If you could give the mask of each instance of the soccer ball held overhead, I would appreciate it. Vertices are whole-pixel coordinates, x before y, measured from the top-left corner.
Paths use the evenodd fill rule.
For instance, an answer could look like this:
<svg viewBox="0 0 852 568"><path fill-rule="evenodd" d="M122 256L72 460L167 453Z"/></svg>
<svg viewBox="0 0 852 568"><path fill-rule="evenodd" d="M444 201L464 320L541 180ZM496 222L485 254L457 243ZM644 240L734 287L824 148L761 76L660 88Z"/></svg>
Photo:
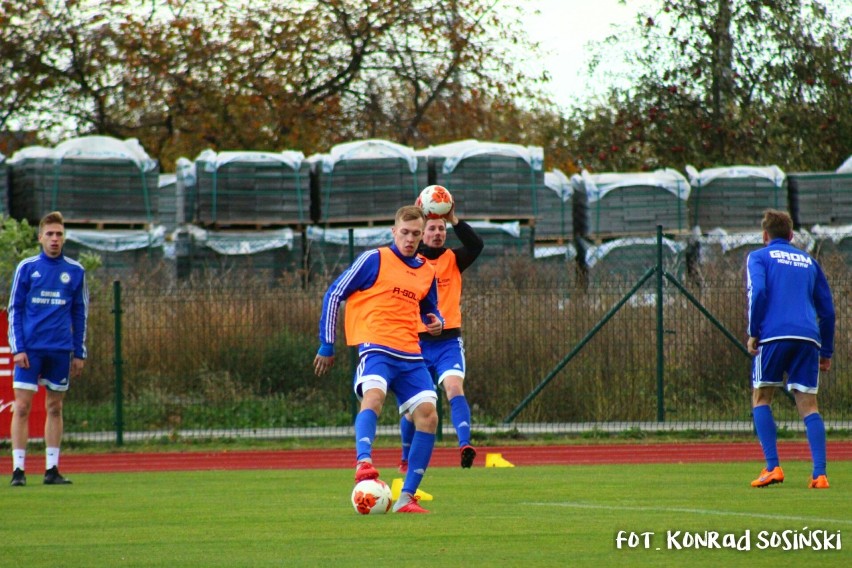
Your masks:
<svg viewBox="0 0 852 568"><path fill-rule="evenodd" d="M445 187L438 185L430 185L422 190L415 203L418 206L422 209L428 218L433 219L441 218L446 215L451 211L454 202L451 194Z"/></svg>

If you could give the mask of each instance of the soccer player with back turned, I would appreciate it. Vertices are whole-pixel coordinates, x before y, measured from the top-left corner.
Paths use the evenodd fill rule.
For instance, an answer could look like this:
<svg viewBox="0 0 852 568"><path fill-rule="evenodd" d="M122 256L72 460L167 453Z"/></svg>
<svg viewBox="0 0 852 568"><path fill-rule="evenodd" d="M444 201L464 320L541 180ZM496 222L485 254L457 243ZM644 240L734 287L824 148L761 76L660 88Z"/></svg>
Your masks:
<svg viewBox="0 0 852 568"><path fill-rule="evenodd" d="M752 483L753 488L784 482L784 473L779 463L776 428L770 405L776 389L783 386L785 372L787 390L793 393L799 414L804 422L813 462L813 470L809 488L824 489L829 487L826 471L826 437L824 423L816 404L820 371L830 371L834 343L835 313L830 288L821 267L809 254L789 244L793 237L793 225L791 217L783 211L766 210L762 222L764 247L749 254L747 261L748 325L748 350L754 356L752 375L754 424L766 461L766 467Z"/></svg>
<svg viewBox="0 0 852 568"><path fill-rule="evenodd" d="M418 206L404 206L397 211L392 229L393 244L364 252L331 285L324 297L319 333L320 347L314 361L315 374L322 376L333 367L337 316L341 302L346 301L344 326L347 344L358 347L359 360L354 380L354 390L361 403L355 420L356 462L355 482L378 478L379 473L372 464L372 447L377 431L377 422L389 390L395 394L400 414L411 413L416 430L410 452L410 467L404 480L402 490L393 510L402 513L428 513L419 505L416 493L433 453L438 419L436 408L437 396L418 344L418 322L422 322L430 334L439 335L444 325L437 306L436 270L416 251L424 232L426 217Z"/></svg>

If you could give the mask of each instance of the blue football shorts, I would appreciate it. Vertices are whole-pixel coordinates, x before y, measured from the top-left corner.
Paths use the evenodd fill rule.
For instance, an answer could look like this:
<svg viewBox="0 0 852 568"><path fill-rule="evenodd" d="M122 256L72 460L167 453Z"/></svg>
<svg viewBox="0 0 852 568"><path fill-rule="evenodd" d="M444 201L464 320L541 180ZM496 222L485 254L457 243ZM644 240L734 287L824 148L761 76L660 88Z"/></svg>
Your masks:
<svg viewBox="0 0 852 568"><path fill-rule="evenodd" d="M13 388L37 391L39 385L43 385L49 390L59 392L67 391L69 386L70 365L73 353L66 351L31 351L26 351L30 366L27 370L16 366L13 381Z"/></svg>
<svg viewBox="0 0 852 568"><path fill-rule="evenodd" d="M360 401L363 397L363 392L372 388L381 388L386 394L389 389L396 397L400 415L413 411L416 407L425 402L437 403L437 396L428 370L423 360L419 359L403 359L381 352L372 351L361 355L355 376L354 387L355 393Z"/></svg>
<svg viewBox="0 0 852 568"><path fill-rule="evenodd" d="M439 387L446 376L459 376L464 380L466 368L463 338L457 337L438 341L420 341L423 356L432 377L436 377Z"/></svg>
<svg viewBox="0 0 852 568"><path fill-rule="evenodd" d="M818 390L819 376L819 349L815 343L809 341L795 340L778 340L759 345L758 354L753 358L752 373L752 388L769 387L780 387L784 385L784 373L787 374L786 386L788 391L796 390L805 393L816 394Z"/></svg>

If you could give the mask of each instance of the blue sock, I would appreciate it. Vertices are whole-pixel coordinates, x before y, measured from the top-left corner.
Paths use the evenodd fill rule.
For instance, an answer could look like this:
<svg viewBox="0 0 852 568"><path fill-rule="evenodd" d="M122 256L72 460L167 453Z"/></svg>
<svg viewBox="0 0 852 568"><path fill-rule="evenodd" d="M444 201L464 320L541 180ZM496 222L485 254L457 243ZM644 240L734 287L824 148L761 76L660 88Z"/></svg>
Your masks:
<svg viewBox="0 0 852 568"><path fill-rule="evenodd" d="M806 433L812 456L813 464L813 478L815 479L821 475L826 475L827 458L826 445L826 436L824 422L820 414L817 412L809 415L804 418L804 423L806 427Z"/></svg>
<svg viewBox="0 0 852 568"><path fill-rule="evenodd" d="M779 461L777 451L777 429L771 409L770 405L761 405L753 408L753 418L758 438L761 444L767 465L766 468L769 472L779 465Z"/></svg>
<svg viewBox="0 0 852 568"><path fill-rule="evenodd" d="M435 434L419 431L415 431L412 441L409 456L409 467L403 485L402 491L414 495L421 482L430 461L436 438Z"/></svg>
<svg viewBox="0 0 852 568"><path fill-rule="evenodd" d="M376 435L378 417L374 411L370 409L366 409L359 412L355 420L354 426L356 445L357 462L366 459L371 459L372 449L372 445Z"/></svg>
<svg viewBox="0 0 852 568"><path fill-rule="evenodd" d="M415 427L412 421L403 416L400 420L400 432L402 451L401 459L407 461L415 431Z"/></svg>
<svg viewBox="0 0 852 568"><path fill-rule="evenodd" d="M451 419L457 434L459 446L462 447L470 444L470 434L471 428L470 424L471 416L470 408L464 395L460 395L453 398L449 401L451 412Z"/></svg>

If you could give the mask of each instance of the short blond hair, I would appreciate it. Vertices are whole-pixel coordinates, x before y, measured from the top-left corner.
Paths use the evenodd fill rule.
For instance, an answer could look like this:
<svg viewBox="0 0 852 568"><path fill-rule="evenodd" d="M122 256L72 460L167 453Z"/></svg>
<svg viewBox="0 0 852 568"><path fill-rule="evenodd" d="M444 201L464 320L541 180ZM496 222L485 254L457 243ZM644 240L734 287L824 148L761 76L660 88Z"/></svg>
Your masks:
<svg viewBox="0 0 852 568"><path fill-rule="evenodd" d="M58 211L54 211L47 214L40 220L39 227L39 235L43 234L43 229L46 225L53 224L58 224L64 226L64 219L62 214Z"/></svg>
<svg viewBox="0 0 852 568"><path fill-rule="evenodd" d="M405 206L398 209L395 215L395 224L408 221L419 220L423 221L424 225L426 221L426 215L419 206L411 205Z"/></svg>

